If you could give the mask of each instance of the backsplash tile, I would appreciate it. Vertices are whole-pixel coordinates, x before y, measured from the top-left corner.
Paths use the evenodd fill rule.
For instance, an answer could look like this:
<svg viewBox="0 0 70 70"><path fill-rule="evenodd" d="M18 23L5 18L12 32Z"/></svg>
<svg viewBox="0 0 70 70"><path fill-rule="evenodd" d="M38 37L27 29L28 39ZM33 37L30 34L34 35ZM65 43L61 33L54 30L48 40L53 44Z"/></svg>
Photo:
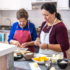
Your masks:
<svg viewBox="0 0 70 70"><path fill-rule="evenodd" d="M4 10L0 11L0 25L10 25L8 19L4 24L4 20L7 18L9 18L11 21L11 26L14 22L18 21L16 18L16 14L17 10ZM44 20L43 15L42 16L41 10L28 10L29 18L28 19L35 24L36 27L42 26L41 25ZM59 14L60 13L64 23L69 31L70 29L70 10L58 10Z"/></svg>

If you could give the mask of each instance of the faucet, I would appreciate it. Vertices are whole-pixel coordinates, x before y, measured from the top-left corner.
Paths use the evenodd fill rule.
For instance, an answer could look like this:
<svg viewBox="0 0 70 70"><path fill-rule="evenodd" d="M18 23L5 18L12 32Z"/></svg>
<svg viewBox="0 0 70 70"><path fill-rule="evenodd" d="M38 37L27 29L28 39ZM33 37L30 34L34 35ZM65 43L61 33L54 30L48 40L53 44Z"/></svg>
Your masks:
<svg viewBox="0 0 70 70"><path fill-rule="evenodd" d="M11 21L9 18L7 18L3 21L6 22L4 21L9 20L10 22L10 27L8 28L11 28Z"/></svg>

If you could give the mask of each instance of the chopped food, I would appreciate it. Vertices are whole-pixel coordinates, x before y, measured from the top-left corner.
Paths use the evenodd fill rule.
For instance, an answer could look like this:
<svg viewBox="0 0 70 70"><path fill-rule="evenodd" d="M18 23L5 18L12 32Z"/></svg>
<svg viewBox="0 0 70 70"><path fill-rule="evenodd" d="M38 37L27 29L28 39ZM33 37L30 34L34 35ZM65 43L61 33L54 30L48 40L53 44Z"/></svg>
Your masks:
<svg viewBox="0 0 70 70"><path fill-rule="evenodd" d="M57 63L58 58L59 59L63 59L63 57L59 54L54 54L52 57L52 63L58 64Z"/></svg>
<svg viewBox="0 0 70 70"><path fill-rule="evenodd" d="M17 55L17 53L14 53L14 57L18 56Z"/></svg>
<svg viewBox="0 0 70 70"><path fill-rule="evenodd" d="M38 64L34 62L35 63L32 63L35 68L38 67Z"/></svg>
<svg viewBox="0 0 70 70"><path fill-rule="evenodd" d="M50 59L45 56L41 57L42 56L36 58L32 58L36 61L46 61L44 60L48 61Z"/></svg>
<svg viewBox="0 0 70 70"><path fill-rule="evenodd" d="M50 70L56 70L55 67L51 67Z"/></svg>

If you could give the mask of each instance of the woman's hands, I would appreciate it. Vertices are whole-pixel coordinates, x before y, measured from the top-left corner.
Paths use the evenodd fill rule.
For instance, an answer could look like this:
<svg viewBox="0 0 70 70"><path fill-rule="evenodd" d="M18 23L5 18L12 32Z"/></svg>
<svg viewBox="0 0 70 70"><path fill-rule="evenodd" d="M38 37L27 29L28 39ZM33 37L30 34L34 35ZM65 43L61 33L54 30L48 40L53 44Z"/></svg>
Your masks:
<svg viewBox="0 0 70 70"><path fill-rule="evenodd" d="M47 49L47 44L45 43L41 44L40 42L40 38L39 37L35 40L34 45L37 46L38 46L42 49Z"/></svg>
<svg viewBox="0 0 70 70"><path fill-rule="evenodd" d="M14 45L17 45L17 47L20 47L20 43L18 41L14 41Z"/></svg>
<svg viewBox="0 0 70 70"><path fill-rule="evenodd" d="M41 44L39 44L39 47L42 49L47 49L47 44L45 43Z"/></svg>
<svg viewBox="0 0 70 70"><path fill-rule="evenodd" d="M35 46L39 46L40 42L40 38L37 38L34 43Z"/></svg>
<svg viewBox="0 0 70 70"><path fill-rule="evenodd" d="M20 44L20 42L15 40L11 40L10 43L10 44L17 45L17 47L24 48L27 46L27 42Z"/></svg>
<svg viewBox="0 0 70 70"><path fill-rule="evenodd" d="M20 44L20 42L15 40L11 40L10 43L10 44L17 45L17 47L24 48L27 46L33 46L34 45L34 41L28 42L27 42Z"/></svg>
<svg viewBox="0 0 70 70"><path fill-rule="evenodd" d="M27 46L27 42L23 43L22 43L20 47L21 48L25 48Z"/></svg>
<svg viewBox="0 0 70 70"><path fill-rule="evenodd" d="M20 47L20 45L19 41L13 40L12 41L11 39L10 44L17 45L17 47Z"/></svg>

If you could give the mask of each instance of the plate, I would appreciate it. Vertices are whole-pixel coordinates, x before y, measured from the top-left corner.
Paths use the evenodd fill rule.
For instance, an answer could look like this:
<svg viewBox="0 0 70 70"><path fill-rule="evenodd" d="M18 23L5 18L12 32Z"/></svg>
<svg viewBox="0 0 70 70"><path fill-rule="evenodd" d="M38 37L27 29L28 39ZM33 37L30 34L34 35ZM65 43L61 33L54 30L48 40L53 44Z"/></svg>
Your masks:
<svg viewBox="0 0 70 70"><path fill-rule="evenodd" d="M48 58L49 58L50 61L52 57L50 57L44 54L37 53L37 55L35 52L34 57L34 58L41 57L39 56L44 57L44 56ZM36 61L32 58L33 61L39 64L44 64L46 62L42 61Z"/></svg>
<svg viewBox="0 0 70 70"><path fill-rule="evenodd" d="M42 61L36 61L32 58L33 61L39 64L44 64L46 62Z"/></svg>
<svg viewBox="0 0 70 70"><path fill-rule="evenodd" d="M42 61L37 61L33 59L35 58L32 58L33 61L39 64L44 64L46 62ZM46 57L50 59L46 61L48 61L51 59L48 57ZM37 56L36 58L38 58Z"/></svg>
<svg viewBox="0 0 70 70"><path fill-rule="evenodd" d="M18 49L13 52L20 53L25 52L29 49L27 48L16 48Z"/></svg>
<svg viewBox="0 0 70 70"><path fill-rule="evenodd" d="M22 51L27 51L29 49L27 48L16 48L21 51L24 50Z"/></svg>

